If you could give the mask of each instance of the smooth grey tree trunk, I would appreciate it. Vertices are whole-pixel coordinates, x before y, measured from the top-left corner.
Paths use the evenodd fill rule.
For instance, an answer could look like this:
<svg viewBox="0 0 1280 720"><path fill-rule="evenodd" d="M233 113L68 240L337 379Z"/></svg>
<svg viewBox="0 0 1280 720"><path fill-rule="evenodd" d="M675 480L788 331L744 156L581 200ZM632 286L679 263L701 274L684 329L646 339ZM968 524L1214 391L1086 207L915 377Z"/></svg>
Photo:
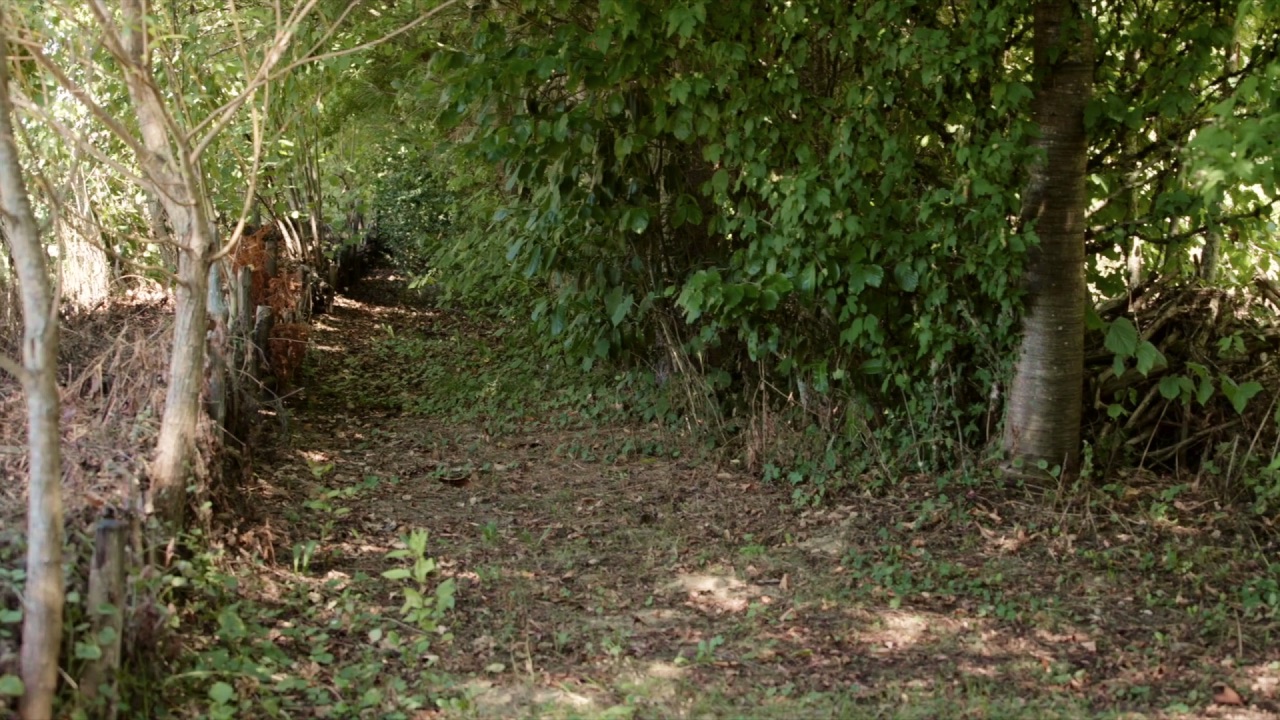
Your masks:
<svg viewBox="0 0 1280 720"><path fill-rule="evenodd" d="M1024 216L1033 220L1040 243L1029 255L1026 276L1027 293L1020 351L1010 392L1002 445L1015 465L1033 474L1040 465L1073 473L1078 466L1082 404L1085 305L1084 252L1087 146L1083 115L1092 89L1093 43L1086 6L1073 0L1040 0L1034 8L1034 63L1037 85L1033 113L1040 132L1036 143L1044 154L1033 170Z"/></svg>
<svg viewBox="0 0 1280 720"><path fill-rule="evenodd" d="M20 716L25 720L47 720L52 717L52 705L57 686L65 598L62 571L63 520L57 368L59 333L56 298L44 251L21 171L13 125L7 64L0 62L0 209L3 215L3 231L10 249L20 283L23 314L22 363L20 368L7 361L3 364L22 381L27 407L29 465L26 580L23 602L21 673L25 691L20 702ZM0 13L0 51L8 52L3 17Z"/></svg>

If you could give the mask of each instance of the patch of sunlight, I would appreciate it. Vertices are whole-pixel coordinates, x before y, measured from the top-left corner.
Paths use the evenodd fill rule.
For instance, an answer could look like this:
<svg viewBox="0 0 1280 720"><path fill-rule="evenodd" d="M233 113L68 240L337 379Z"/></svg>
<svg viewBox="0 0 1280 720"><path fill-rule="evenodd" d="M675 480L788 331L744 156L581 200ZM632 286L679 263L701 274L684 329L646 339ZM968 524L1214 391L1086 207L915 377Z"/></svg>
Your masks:
<svg viewBox="0 0 1280 720"><path fill-rule="evenodd" d="M746 610L753 599L774 594L757 585L746 583L732 575L704 573L678 573L675 580L663 589L684 591L695 604L708 605L729 612L741 612Z"/></svg>
<svg viewBox="0 0 1280 720"><path fill-rule="evenodd" d="M341 557L355 557L365 555L371 555L381 558L385 558L385 555L392 550L392 547L381 544L343 542L334 546L341 550Z"/></svg>
<svg viewBox="0 0 1280 720"><path fill-rule="evenodd" d="M817 536L797 544L800 549L813 553L839 558L843 556L850 545L836 533L824 536Z"/></svg>
<svg viewBox="0 0 1280 720"><path fill-rule="evenodd" d="M318 464L327 462L331 459L328 453L316 450L298 450L299 454L309 462Z"/></svg>
<svg viewBox="0 0 1280 720"><path fill-rule="evenodd" d="M887 653L897 653L910 648L925 648L932 652L949 653L953 645L966 637L980 636L983 647L989 647L996 640L984 634L985 621L960 620L949 616L926 611L912 612L898 610L861 611L858 613L867 625L855 631L856 641L868 647L870 651L880 654Z"/></svg>
<svg viewBox="0 0 1280 720"><path fill-rule="evenodd" d="M592 708L597 704L594 700L584 695L561 688L544 688L534 693L534 703L541 705L565 705L580 710Z"/></svg>
<svg viewBox="0 0 1280 720"><path fill-rule="evenodd" d="M522 717L528 715L527 709L536 707L541 710L536 717L555 717L555 710L561 710L576 713L597 709L600 705L596 700L584 694L561 687L537 687L526 684L499 685L491 680L477 679L463 684L462 688L477 711L483 716L506 717Z"/></svg>
<svg viewBox="0 0 1280 720"><path fill-rule="evenodd" d="M1244 667L1245 674L1251 679L1250 692L1255 696L1264 697L1272 701L1280 700L1280 661L1275 661L1264 664Z"/></svg>
<svg viewBox="0 0 1280 720"><path fill-rule="evenodd" d="M337 346L317 344L313 344L311 348L322 352L339 353L346 352L345 348Z"/></svg>
<svg viewBox="0 0 1280 720"><path fill-rule="evenodd" d="M640 696L649 702L671 702L679 696L679 682L688 675L687 669L679 667L672 663L664 661L654 661L641 666L631 663L617 675L616 687L629 696Z"/></svg>
<svg viewBox="0 0 1280 720"><path fill-rule="evenodd" d="M660 626L686 622L690 619L690 614L675 608L650 608L640 610L634 613L635 619L646 625L653 626Z"/></svg>
<svg viewBox="0 0 1280 720"><path fill-rule="evenodd" d="M958 671L964 675L968 676L994 678L1001 675L997 667L984 664L976 660L970 660L966 659L958 662L956 666Z"/></svg>
<svg viewBox="0 0 1280 720"><path fill-rule="evenodd" d="M687 669L666 661L654 661L649 664L646 673L649 677L667 680L676 680L681 679L687 675Z"/></svg>
<svg viewBox="0 0 1280 720"><path fill-rule="evenodd" d="M908 644L915 644L928 631L929 623L925 618L918 614L908 613L889 613L884 618L886 629L890 630L901 643Z"/></svg>

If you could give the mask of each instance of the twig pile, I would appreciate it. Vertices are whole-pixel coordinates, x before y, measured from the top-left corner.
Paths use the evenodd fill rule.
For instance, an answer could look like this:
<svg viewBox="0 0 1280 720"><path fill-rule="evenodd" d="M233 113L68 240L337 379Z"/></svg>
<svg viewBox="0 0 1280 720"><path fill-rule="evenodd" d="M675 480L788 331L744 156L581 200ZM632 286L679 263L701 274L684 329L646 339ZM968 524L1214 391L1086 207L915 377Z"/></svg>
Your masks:
<svg viewBox="0 0 1280 720"><path fill-rule="evenodd" d="M1165 359L1144 376L1130 363L1119 376L1111 366L1116 355L1106 347L1104 331L1092 332L1087 341L1086 436L1109 462L1124 462L1154 469L1201 472L1211 463L1231 475L1230 465L1243 472L1246 459L1262 459L1264 463L1275 455L1277 442L1276 400L1280 392L1280 369L1276 361L1280 348L1280 296L1270 281L1263 280L1251 288L1229 290L1192 284L1148 283L1125 298L1105 304L1098 312L1106 325L1124 316L1135 322L1142 340L1151 342Z"/></svg>

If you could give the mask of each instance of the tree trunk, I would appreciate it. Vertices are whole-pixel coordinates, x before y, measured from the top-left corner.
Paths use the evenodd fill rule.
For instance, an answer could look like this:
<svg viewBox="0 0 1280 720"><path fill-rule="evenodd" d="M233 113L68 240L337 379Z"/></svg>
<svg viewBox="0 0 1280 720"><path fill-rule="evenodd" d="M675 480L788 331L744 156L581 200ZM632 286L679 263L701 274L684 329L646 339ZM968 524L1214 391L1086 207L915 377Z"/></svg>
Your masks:
<svg viewBox="0 0 1280 720"><path fill-rule="evenodd" d="M160 189L158 194L171 226L172 238L178 249L175 324L165 407L151 471L151 497L156 511L171 528L181 528L186 501L186 484L190 475L200 408L199 397L204 375L205 337L208 321L206 307L208 259L212 242L199 171L180 137L172 143L164 105L153 80L149 62L148 31L141 0L122 0L123 42L130 63L124 74L148 156L142 159L147 176Z"/></svg>
<svg viewBox="0 0 1280 720"><path fill-rule="evenodd" d="M1040 244L1029 253L1026 275L1027 294L1021 346L1010 394L1002 444L1015 465L1033 472L1040 466L1072 472L1078 467L1082 403L1084 324L1086 295L1084 276L1087 141L1083 114L1092 89L1093 41L1086 8L1074 0L1039 0L1034 9L1034 62L1037 84L1033 113L1040 132L1036 143L1044 154L1033 170L1024 216L1034 221Z"/></svg>
<svg viewBox="0 0 1280 720"><path fill-rule="evenodd" d="M59 395L56 378L59 331L56 300L37 226L22 177L13 127L7 64L0 62L0 202L5 222L4 230L19 277L23 313L22 368L7 365L22 381L28 413L29 503L27 526L27 558L20 670L25 689L19 709L23 720L46 720L52 717L52 705L57 686L59 649L62 637L64 596L62 565L63 523L59 419ZM3 22L0 16L0 51L8 51Z"/></svg>
<svg viewBox="0 0 1280 720"><path fill-rule="evenodd" d="M208 323L205 303L207 291L205 252L195 253L184 248L179 255L174 334L164 412L157 442L156 456L151 466L151 493L156 513L174 529L181 528L186 504L186 483L191 474L191 463L195 455L194 440L196 436L201 405L199 399L204 373L204 341ZM193 240L198 233L191 233Z"/></svg>

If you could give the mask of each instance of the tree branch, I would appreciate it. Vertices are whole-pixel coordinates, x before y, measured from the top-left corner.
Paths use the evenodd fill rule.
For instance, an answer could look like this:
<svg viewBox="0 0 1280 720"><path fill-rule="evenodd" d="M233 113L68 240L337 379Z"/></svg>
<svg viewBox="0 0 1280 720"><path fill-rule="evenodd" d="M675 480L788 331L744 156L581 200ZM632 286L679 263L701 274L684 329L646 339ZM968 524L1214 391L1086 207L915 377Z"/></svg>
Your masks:
<svg viewBox="0 0 1280 720"><path fill-rule="evenodd" d="M1175 234L1158 237L1149 237L1138 232L1133 233L1142 241L1154 245L1169 245L1179 243L1211 230L1214 225L1230 225L1240 221L1260 218L1280 201L1280 196L1267 202L1255 205L1250 211L1220 216L1213 224L1206 223L1192 229ZM1089 239L1118 229L1131 228L1137 230L1151 223L1148 219L1113 223L1109 225L1091 228L1086 232ZM1098 253L1107 248L1102 242L1091 241L1086 243L1086 253Z"/></svg>
<svg viewBox="0 0 1280 720"><path fill-rule="evenodd" d="M36 104L15 88L12 97L15 106L29 116L39 120L56 131L58 135L81 151L90 155L96 160L116 172L121 178L138 185L149 191L155 191L155 185L148 179L133 172L105 153L93 143L87 142L82 134L74 132L63 123Z"/></svg>
<svg viewBox="0 0 1280 720"><path fill-rule="evenodd" d="M4 370L21 382L24 386L30 383L30 373L19 363L5 354L0 353L0 370Z"/></svg>
<svg viewBox="0 0 1280 720"><path fill-rule="evenodd" d="M275 79L271 71L281 60L285 51L296 33L301 23L319 1L310 0L307 4L300 9L296 7L286 22L278 27L274 41L252 79L246 78L247 82L244 90L230 101L211 113L187 133L185 138L188 142L204 130L204 136L191 146L191 158L196 162L210 143L222 132L242 106L261 88Z"/></svg>

